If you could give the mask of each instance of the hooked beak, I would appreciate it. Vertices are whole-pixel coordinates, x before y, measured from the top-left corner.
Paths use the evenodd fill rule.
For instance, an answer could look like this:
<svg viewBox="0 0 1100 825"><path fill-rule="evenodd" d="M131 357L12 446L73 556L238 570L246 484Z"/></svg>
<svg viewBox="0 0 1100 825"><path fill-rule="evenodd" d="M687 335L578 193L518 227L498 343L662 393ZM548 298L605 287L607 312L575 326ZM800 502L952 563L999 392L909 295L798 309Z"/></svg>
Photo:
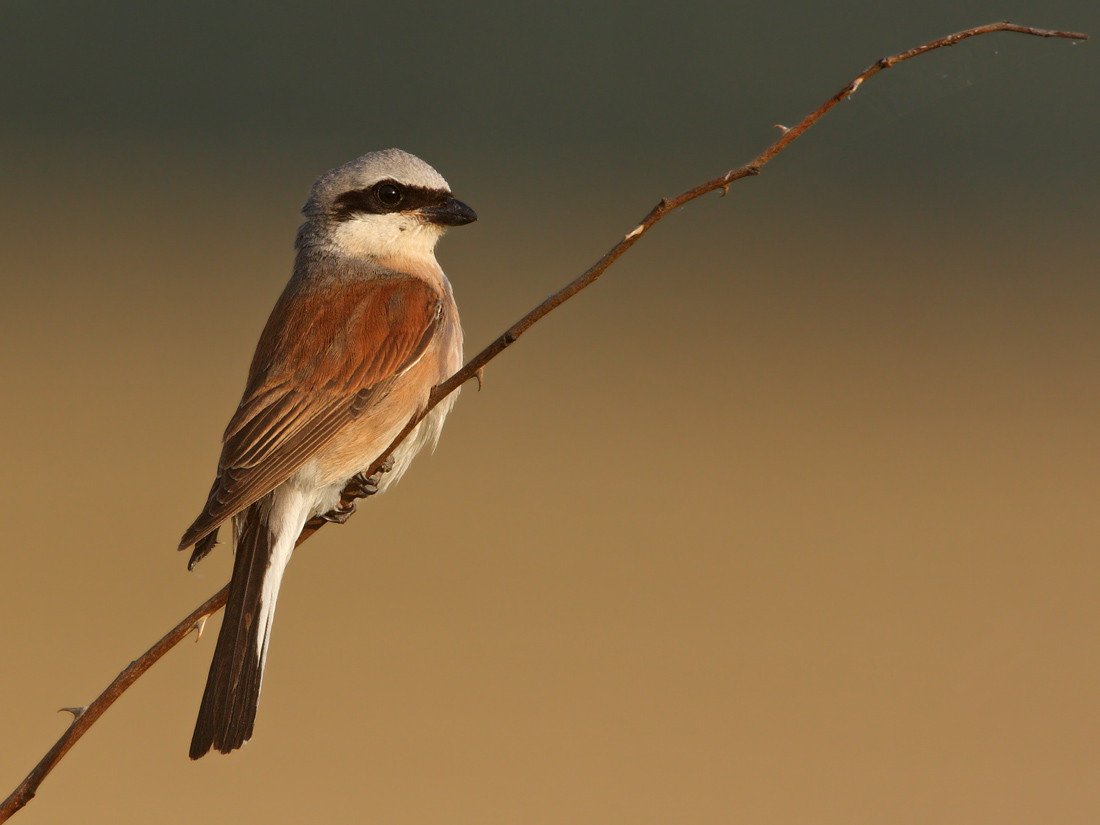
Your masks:
<svg viewBox="0 0 1100 825"><path fill-rule="evenodd" d="M420 214L428 221L437 224L447 226L455 226L464 225L477 220L477 215L471 207L453 197L449 197L441 203L437 205L421 209Z"/></svg>

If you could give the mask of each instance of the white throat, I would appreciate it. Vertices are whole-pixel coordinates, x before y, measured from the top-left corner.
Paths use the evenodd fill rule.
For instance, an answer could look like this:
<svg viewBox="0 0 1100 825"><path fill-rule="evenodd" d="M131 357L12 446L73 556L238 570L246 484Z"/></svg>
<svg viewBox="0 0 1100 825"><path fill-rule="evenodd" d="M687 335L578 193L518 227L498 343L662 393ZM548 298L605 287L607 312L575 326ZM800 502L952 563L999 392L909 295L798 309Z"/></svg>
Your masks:
<svg viewBox="0 0 1100 825"><path fill-rule="evenodd" d="M415 215L402 213L365 214L329 226L328 239L332 246L343 255L359 258L400 259L419 262L434 261L434 248L444 231L444 227L419 220Z"/></svg>

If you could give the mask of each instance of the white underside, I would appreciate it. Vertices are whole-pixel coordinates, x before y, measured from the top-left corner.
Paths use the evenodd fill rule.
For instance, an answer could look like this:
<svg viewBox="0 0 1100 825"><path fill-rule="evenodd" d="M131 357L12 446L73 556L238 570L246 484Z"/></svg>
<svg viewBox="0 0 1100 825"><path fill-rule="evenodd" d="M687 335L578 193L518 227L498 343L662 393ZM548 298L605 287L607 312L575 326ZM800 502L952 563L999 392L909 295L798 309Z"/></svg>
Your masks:
<svg viewBox="0 0 1100 825"><path fill-rule="evenodd" d="M311 503L308 495L292 486L283 485L273 494L268 522L273 540L272 553L268 568L264 575L259 612L257 619L258 649L261 672L261 682L275 610L282 578L293 551L298 536L305 523L311 516Z"/></svg>
<svg viewBox="0 0 1100 825"><path fill-rule="evenodd" d="M264 577L256 626L261 677L261 684L281 581L301 530L309 518L334 509L345 483L317 486L316 472L310 461L293 476L273 491L267 522L271 531L273 547L270 563ZM441 432L444 420L454 402L455 393L431 411L417 427L393 453L393 468L380 479L379 492L383 492L400 479L418 452L425 447L434 448ZM349 479L357 470L352 470L346 475ZM368 467L372 458L363 461Z"/></svg>

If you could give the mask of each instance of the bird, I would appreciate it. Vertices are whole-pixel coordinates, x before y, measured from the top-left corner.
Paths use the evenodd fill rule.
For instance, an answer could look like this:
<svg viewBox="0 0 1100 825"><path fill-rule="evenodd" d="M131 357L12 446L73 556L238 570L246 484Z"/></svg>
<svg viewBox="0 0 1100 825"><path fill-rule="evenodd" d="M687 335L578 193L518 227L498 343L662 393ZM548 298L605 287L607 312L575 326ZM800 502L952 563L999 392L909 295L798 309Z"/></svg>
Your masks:
<svg viewBox="0 0 1100 825"><path fill-rule="evenodd" d="M399 148L370 152L320 175L311 188L296 239L293 271L258 340L241 400L225 431L216 474L204 508L181 538L180 550L193 548L189 570L213 549L220 525L233 520L234 562L226 606L188 754L196 760L213 749L225 754L239 748L252 737L280 583L304 524L316 517L342 522L354 507L341 502L341 490L357 478L366 493L382 492L399 480L421 448L434 449L455 394L436 404L393 452L383 470L364 480L363 474L428 402L430 390L462 367L463 335L451 285L435 257L435 245L447 229L476 221L475 210L453 196L446 180L425 161Z"/></svg>

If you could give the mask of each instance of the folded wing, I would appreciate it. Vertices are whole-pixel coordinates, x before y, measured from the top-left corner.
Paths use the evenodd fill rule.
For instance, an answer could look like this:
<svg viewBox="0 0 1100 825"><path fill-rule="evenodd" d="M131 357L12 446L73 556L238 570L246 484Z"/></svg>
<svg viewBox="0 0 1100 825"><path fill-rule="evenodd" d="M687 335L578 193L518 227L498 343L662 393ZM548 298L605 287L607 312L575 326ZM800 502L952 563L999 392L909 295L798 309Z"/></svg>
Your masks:
<svg viewBox="0 0 1100 825"><path fill-rule="evenodd" d="M387 391L389 383L422 355L438 331L442 301L432 286L416 278L395 276L319 287L291 282L273 310L256 349L243 399L227 428L217 474L204 509L180 541L183 550L212 533L223 522L255 502L282 483L346 426L371 406L372 400Z"/></svg>

